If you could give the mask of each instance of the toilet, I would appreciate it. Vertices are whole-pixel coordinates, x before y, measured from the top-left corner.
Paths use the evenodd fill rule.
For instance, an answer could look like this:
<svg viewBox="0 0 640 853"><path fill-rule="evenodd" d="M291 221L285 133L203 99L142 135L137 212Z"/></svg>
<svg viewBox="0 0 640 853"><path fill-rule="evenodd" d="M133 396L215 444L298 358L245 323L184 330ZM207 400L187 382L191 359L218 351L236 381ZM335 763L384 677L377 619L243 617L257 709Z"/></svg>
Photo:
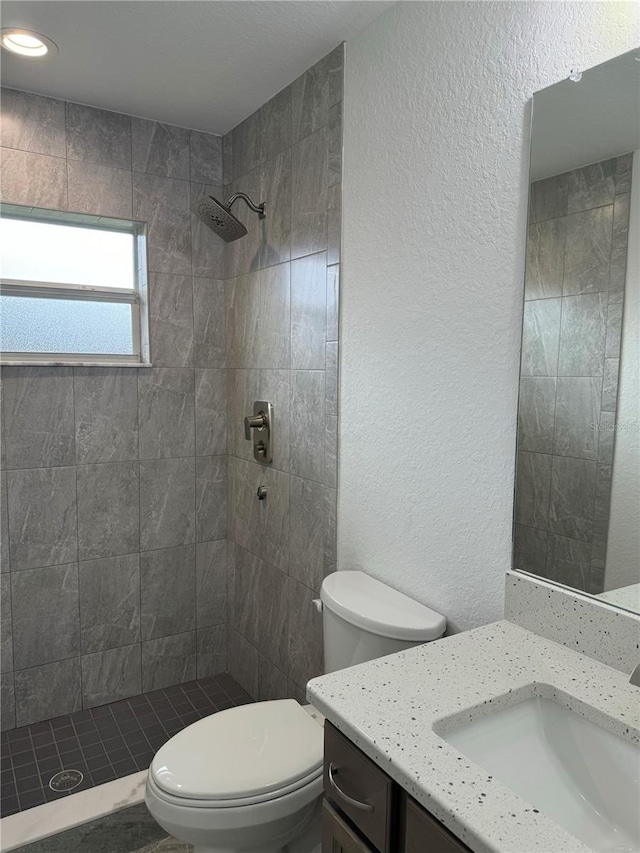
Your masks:
<svg viewBox="0 0 640 853"><path fill-rule="evenodd" d="M323 784L323 717L311 706L286 699L260 702L222 711L195 722L170 739L157 753L149 769L145 795L146 806L158 824L177 839L194 845L195 853L320 853L320 808ZM445 618L361 571L335 572L324 579L318 604L323 616L325 672L331 672L440 638L446 626Z"/></svg>

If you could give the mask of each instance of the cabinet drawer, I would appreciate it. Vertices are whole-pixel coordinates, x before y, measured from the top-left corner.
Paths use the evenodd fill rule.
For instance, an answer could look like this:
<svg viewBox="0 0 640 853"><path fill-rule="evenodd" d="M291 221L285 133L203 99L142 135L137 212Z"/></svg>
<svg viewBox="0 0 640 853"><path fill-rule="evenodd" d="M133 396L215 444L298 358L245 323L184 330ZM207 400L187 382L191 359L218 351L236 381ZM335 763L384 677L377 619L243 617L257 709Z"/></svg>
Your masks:
<svg viewBox="0 0 640 853"><path fill-rule="evenodd" d="M376 853L373 849L364 841L352 827L345 822L326 800L324 800L322 810L322 853Z"/></svg>
<svg viewBox="0 0 640 853"><path fill-rule="evenodd" d="M409 796L403 793L401 837L400 849L401 853L471 853L470 849L457 838L445 827Z"/></svg>
<svg viewBox="0 0 640 853"><path fill-rule="evenodd" d="M327 721L325 725L324 788L326 797L335 803L381 853L391 853L392 808L393 804L393 783L385 773Z"/></svg>

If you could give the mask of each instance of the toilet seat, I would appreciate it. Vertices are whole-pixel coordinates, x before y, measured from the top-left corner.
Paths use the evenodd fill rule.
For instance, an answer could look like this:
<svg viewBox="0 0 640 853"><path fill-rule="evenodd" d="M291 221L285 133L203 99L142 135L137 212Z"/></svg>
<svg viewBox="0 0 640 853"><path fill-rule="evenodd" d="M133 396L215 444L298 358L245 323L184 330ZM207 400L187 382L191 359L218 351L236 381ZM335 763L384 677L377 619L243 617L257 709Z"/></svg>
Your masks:
<svg viewBox="0 0 640 853"><path fill-rule="evenodd" d="M322 774L323 748L322 728L296 701L288 699L262 702L229 709L202 719L177 734L158 751L149 769L149 779L158 797L166 802L185 807L216 809L245 806L273 800L309 785Z"/></svg>

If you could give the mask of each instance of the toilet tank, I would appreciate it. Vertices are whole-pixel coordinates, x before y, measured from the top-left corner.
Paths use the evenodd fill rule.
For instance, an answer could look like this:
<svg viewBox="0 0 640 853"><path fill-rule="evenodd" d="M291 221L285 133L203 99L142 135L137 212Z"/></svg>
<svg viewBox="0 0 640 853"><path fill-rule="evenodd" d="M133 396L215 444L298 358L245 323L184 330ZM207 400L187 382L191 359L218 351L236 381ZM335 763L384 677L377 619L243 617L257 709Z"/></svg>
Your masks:
<svg viewBox="0 0 640 853"><path fill-rule="evenodd" d="M320 595L322 603L325 673L330 672L413 647L441 637L446 629L446 621L443 616L361 571L339 571L327 576L323 582Z"/></svg>

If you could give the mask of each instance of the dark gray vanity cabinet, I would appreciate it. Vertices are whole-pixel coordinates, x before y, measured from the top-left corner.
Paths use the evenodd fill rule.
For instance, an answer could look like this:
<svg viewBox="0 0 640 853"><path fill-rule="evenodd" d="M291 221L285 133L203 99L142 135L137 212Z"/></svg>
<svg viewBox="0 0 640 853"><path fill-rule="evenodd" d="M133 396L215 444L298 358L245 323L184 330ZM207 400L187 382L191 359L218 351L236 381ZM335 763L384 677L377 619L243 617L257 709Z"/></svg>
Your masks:
<svg viewBox="0 0 640 853"><path fill-rule="evenodd" d="M413 799L382 770L326 720L325 727L323 826L323 840L322 853L471 853L470 849L460 841Z"/></svg>

